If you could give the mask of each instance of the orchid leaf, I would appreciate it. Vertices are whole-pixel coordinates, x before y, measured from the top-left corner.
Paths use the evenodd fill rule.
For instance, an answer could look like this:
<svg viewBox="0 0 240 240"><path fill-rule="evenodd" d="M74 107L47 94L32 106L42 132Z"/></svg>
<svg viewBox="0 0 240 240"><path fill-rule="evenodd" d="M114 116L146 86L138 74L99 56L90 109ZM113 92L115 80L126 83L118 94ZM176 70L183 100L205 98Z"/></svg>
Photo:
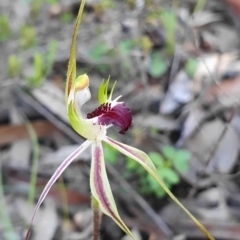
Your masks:
<svg viewBox="0 0 240 240"><path fill-rule="evenodd" d="M119 215L111 189L108 179L105 166L103 150L101 141L95 141L92 145L92 163L90 175L90 183L91 191L93 196L97 201L99 205L101 211L113 219L125 233L134 239L134 237L131 232L128 228L124 223Z"/></svg>
<svg viewBox="0 0 240 240"><path fill-rule="evenodd" d="M67 168L74 159L90 146L92 142L88 140L87 140L81 145L64 160L57 169L48 182L44 188L41 194L34 210L34 212L31 220L30 225L33 223L35 216L40 206L53 185L66 168ZM26 238L27 240L29 237L30 229L29 227L28 232Z"/></svg>
<svg viewBox="0 0 240 240"><path fill-rule="evenodd" d="M159 176L154 165L153 164L151 160L147 155L146 153L142 152L142 151L127 145L112 139L106 136L103 140L113 147L120 151L120 152L136 161L144 167L148 172L159 184L166 192L178 206L182 208L182 209L192 220L202 231L206 236L206 237L211 240L215 240L214 239L204 226L188 211L172 193L163 181Z"/></svg>
<svg viewBox="0 0 240 240"><path fill-rule="evenodd" d="M76 44L77 34L79 26L80 25L84 7L86 0L82 0L81 3L81 4L77 17L72 38L71 46L70 51L70 55L68 64L67 77L65 91L65 100L67 104L68 102L68 97L70 93L70 91L72 87L76 77Z"/></svg>

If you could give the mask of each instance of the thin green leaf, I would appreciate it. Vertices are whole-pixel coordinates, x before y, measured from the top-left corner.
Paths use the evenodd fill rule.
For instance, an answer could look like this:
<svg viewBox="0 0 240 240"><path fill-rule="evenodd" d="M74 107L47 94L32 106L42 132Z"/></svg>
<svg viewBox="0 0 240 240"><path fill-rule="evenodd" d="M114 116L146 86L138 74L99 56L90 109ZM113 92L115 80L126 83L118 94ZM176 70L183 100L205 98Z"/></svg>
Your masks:
<svg viewBox="0 0 240 240"><path fill-rule="evenodd" d="M131 50L132 49L134 45L132 40L123 40L125 41L121 41L119 47L120 54L123 56L127 55Z"/></svg>
<svg viewBox="0 0 240 240"><path fill-rule="evenodd" d="M28 202L31 204L33 204L35 195L36 184L37 178L37 173L39 157L39 148L38 139L35 131L33 127L27 118L25 116L25 123L30 137L32 142L33 147L32 162L31 174L30 181L30 188L28 194Z"/></svg>

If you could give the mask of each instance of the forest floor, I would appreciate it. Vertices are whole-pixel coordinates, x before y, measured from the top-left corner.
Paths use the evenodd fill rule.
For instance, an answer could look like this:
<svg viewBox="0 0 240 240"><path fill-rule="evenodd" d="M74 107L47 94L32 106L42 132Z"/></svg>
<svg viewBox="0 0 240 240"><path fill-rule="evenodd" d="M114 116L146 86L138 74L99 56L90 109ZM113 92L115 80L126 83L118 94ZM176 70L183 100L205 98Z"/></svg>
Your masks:
<svg viewBox="0 0 240 240"><path fill-rule="evenodd" d="M108 133L112 138L140 149L147 153L155 164L159 175L174 194L203 224L217 240L240 240L240 106L240 34L240 4L238 0L172 0L129 0L123 1L99 0L87 0L77 42L77 75L87 73L90 80L91 99L83 108L84 113L92 112L97 106L97 93L101 80L111 78L110 85L117 81L114 97L122 95L122 100L132 112L133 118L132 126L126 134L120 135L117 128L110 128ZM0 240L24 239L38 198L46 183L63 160L84 141L69 125L64 96L68 58L73 29L80 2L76 0L18 0L12 1L0 0L0 178ZM143 169L131 159L126 158L108 145L103 145L108 175L119 212L127 226L131 228L137 240L190 240L205 239L204 235ZM31 238L39 240L86 240L92 237L92 216L89 177L91 158L90 150L82 154L67 168L48 194L33 223ZM100 236L104 240L126 240L131 239L109 218L103 215Z"/></svg>

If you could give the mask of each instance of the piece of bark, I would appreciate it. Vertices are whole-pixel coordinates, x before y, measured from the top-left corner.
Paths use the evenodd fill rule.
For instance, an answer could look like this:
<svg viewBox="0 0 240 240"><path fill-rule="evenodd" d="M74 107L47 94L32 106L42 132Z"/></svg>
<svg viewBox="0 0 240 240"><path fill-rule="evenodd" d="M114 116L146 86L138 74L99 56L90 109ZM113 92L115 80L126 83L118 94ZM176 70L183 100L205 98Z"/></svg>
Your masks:
<svg viewBox="0 0 240 240"><path fill-rule="evenodd" d="M9 125L5 124L7 125L0 125L0 137L1 135L0 141L0 145L8 144L12 142L16 141L20 139L24 139L29 138L29 134L25 125L24 124L18 125ZM59 132L59 130L51 123L47 121L43 120L39 120L32 123L32 125L38 137L49 136L53 134L55 132Z"/></svg>

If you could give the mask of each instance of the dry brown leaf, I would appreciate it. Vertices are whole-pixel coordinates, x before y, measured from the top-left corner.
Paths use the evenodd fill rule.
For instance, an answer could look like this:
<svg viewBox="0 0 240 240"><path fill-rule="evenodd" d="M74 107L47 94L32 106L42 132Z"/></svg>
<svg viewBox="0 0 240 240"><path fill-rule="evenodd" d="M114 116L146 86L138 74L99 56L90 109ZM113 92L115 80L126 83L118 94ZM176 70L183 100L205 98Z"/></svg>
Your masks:
<svg viewBox="0 0 240 240"><path fill-rule="evenodd" d="M233 79L223 81L217 85L212 86L206 93L204 100L208 103L210 103L214 101L214 100L218 100L220 102L225 106L232 106L239 102L240 98L240 76L237 77Z"/></svg>
<svg viewBox="0 0 240 240"><path fill-rule="evenodd" d="M238 0L224 0L235 13L239 16L240 16L240 1Z"/></svg>

